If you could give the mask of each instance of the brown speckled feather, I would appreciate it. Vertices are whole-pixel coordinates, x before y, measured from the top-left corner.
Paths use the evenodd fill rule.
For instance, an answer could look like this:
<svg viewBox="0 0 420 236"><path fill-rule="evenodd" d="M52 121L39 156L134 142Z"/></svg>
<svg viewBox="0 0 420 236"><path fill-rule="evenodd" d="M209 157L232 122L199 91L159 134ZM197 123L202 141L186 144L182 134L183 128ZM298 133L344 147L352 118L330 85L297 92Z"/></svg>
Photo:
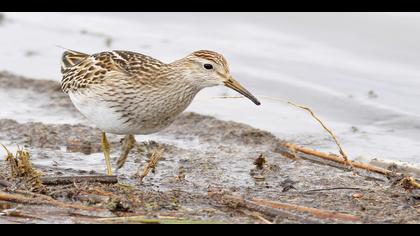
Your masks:
<svg viewBox="0 0 420 236"><path fill-rule="evenodd" d="M118 77L119 79L152 78L152 75L158 71L165 64L157 60L148 56L138 53L126 51L121 51L103 52L91 55L86 54L73 51L67 51L63 54L62 65L62 72L63 76L62 81L62 89L66 94L69 91L75 91L81 88L85 88L90 85L95 84L100 84L112 77Z"/></svg>

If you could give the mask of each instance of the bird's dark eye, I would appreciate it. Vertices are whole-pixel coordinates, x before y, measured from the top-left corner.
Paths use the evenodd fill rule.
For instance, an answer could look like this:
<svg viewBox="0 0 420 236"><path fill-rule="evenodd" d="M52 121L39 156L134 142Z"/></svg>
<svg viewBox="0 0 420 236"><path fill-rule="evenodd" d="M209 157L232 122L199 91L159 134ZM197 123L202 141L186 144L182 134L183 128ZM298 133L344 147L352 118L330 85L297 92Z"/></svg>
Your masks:
<svg viewBox="0 0 420 236"><path fill-rule="evenodd" d="M210 64L204 64L204 68L208 70L214 69L212 68L214 67Z"/></svg>

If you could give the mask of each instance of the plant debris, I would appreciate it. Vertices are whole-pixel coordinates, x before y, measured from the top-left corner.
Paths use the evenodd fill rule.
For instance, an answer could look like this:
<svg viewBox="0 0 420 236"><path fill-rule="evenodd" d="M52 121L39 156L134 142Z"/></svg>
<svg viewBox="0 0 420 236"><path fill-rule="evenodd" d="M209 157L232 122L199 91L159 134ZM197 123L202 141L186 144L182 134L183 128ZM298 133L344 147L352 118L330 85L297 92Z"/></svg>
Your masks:
<svg viewBox="0 0 420 236"><path fill-rule="evenodd" d="M4 150L5 149L7 153L6 162L8 165L10 170L10 174L12 178L17 179L19 178L25 180L25 183L29 186L35 191L41 191L44 187L42 183L41 178L42 173L34 168L31 163L30 158L29 152L25 150L18 149L15 156L3 145Z"/></svg>
<svg viewBox="0 0 420 236"><path fill-rule="evenodd" d="M261 170L265 167L264 166L266 163L267 162L265 156L264 158L263 154L259 154L261 155L254 161L254 165L255 165L257 169Z"/></svg>
<svg viewBox="0 0 420 236"><path fill-rule="evenodd" d="M149 161L141 174L137 173L137 175L140 180L141 183L146 176L147 176L150 171L152 171L152 173L155 173L155 170L158 162L161 158L163 155L164 149L163 147L159 147L158 150L152 152L149 156Z"/></svg>

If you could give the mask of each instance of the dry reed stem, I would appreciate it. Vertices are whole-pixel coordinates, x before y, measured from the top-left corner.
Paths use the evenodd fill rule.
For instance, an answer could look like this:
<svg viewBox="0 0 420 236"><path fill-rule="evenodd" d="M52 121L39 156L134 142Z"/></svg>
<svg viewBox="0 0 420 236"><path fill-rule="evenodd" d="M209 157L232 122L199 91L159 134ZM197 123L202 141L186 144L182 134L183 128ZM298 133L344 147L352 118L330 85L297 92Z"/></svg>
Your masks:
<svg viewBox="0 0 420 236"><path fill-rule="evenodd" d="M310 214L317 218L325 219L329 219L345 221L352 221L352 222L361 220L360 217L353 215L337 212L309 207L292 204L262 199L257 198L253 198L251 201L258 204L269 207L278 209L287 210L292 210Z"/></svg>

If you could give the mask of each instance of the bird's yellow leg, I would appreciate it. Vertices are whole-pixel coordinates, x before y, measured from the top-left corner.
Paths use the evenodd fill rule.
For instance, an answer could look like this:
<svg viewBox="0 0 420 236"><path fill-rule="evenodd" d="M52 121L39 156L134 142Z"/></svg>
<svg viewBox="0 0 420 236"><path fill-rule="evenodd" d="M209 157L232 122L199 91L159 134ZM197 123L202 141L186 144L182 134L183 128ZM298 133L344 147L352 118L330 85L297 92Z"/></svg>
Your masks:
<svg viewBox="0 0 420 236"><path fill-rule="evenodd" d="M117 165L117 169L118 169L122 168L125 163L129 153L134 147L136 142L134 135L126 135L123 142L120 158L118 160Z"/></svg>
<svg viewBox="0 0 420 236"><path fill-rule="evenodd" d="M112 175L112 170L110 156L110 146L106 136L106 133L104 132L102 132L102 148L104 153L106 164L107 171L107 175Z"/></svg>

